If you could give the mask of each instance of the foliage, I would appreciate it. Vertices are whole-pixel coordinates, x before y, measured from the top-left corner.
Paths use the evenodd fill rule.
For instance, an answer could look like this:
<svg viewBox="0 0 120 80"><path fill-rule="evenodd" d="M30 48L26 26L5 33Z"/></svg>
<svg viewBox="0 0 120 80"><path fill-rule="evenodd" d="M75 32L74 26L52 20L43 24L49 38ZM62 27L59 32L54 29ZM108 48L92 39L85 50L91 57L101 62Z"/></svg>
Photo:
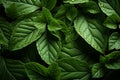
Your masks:
<svg viewBox="0 0 120 80"><path fill-rule="evenodd" d="M120 0L0 0L0 80L118 80L120 70Z"/></svg>

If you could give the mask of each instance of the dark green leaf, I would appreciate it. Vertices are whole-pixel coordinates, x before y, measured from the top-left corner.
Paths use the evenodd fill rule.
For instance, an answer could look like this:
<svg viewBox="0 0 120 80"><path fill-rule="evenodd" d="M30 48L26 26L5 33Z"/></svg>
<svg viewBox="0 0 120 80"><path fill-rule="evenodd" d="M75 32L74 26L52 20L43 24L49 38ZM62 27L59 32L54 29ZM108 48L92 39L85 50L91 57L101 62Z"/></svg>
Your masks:
<svg viewBox="0 0 120 80"><path fill-rule="evenodd" d="M48 79L44 76L47 76L48 71L47 68L40 64L35 62L28 62L30 63L26 63L25 66L27 74L30 80L46 80Z"/></svg>
<svg viewBox="0 0 120 80"><path fill-rule="evenodd" d="M89 12L93 14L96 14L100 12L100 9L96 2L92 1L90 1L83 4L80 4L80 6L81 6Z"/></svg>
<svg viewBox="0 0 120 80"><path fill-rule="evenodd" d="M57 0L41 0L41 2L42 6L48 8L50 10L52 10L55 6L57 2Z"/></svg>
<svg viewBox="0 0 120 80"><path fill-rule="evenodd" d="M73 21L77 15L77 10L74 6L70 6L70 8L69 6L66 13L66 17L71 21Z"/></svg>
<svg viewBox="0 0 120 80"><path fill-rule="evenodd" d="M0 74L1 80L15 80L24 79L26 76L25 70L22 62L20 61L15 60L5 59L2 57L0 57ZM5 78L5 76L6 76L6 77Z"/></svg>
<svg viewBox="0 0 120 80"><path fill-rule="evenodd" d="M71 58L67 58L65 59L59 60L58 63L62 71L61 72L61 80L71 80L76 79L85 80L89 80L90 78L90 74L89 70L90 72L88 65L89 64L85 64L87 63L81 61L77 59Z"/></svg>
<svg viewBox="0 0 120 80"><path fill-rule="evenodd" d="M50 79L55 80L60 80L60 70L57 63L52 63L48 68L49 72L48 73L49 78L50 76ZM54 77L53 78L53 76L54 76Z"/></svg>

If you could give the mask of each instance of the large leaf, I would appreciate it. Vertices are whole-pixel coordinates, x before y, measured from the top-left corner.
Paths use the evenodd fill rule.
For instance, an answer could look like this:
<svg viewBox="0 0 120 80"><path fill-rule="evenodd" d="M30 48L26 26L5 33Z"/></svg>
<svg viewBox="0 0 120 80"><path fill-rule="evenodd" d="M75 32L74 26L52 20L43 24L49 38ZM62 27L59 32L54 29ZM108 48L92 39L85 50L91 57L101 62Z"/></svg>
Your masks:
<svg viewBox="0 0 120 80"><path fill-rule="evenodd" d="M105 38L106 34L104 34L104 29L98 22L94 20L90 20L82 16L80 17L79 17L75 20L74 25L75 29L80 36L89 44L98 51L102 53L104 53L106 46L106 36Z"/></svg>
<svg viewBox="0 0 120 80"><path fill-rule="evenodd" d="M120 15L120 14L119 10L120 12L119 6L120 8L120 4L119 0L99 0L99 5L102 11L108 16L114 15L113 14L117 16Z"/></svg>
<svg viewBox="0 0 120 80"><path fill-rule="evenodd" d="M30 44L39 38L41 34L45 31L45 24L43 23L41 23L33 20L35 19L33 18L29 19L26 19L22 21L21 21L16 24L11 37L10 44L11 42L10 48L13 50L17 50L22 48Z"/></svg>
<svg viewBox="0 0 120 80"><path fill-rule="evenodd" d="M35 11L35 10L39 9L41 5L39 4L41 4L40 0L5 0L4 3L4 5L7 15L12 18L17 18L24 15L28 14Z"/></svg>
<svg viewBox="0 0 120 80"><path fill-rule="evenodd" d="M114 34L113 32L109 39L109 50L116 49L120 49L120 34L118 32L114 32Z"/></svg>
<svg viewBox="0 0 120 80"><path fill-rule="evenodd" d="M76 4L89 2L89 0L64 0L65 3Z"/></svg>
<svg viewBox="0 0 120 80"><path fill-rule="evenodd" d="M2 57L0 57L0 79L3 80L15 80L24 79L26 75L25 72L24 67L22 62L15 60L9 60L11 59L7 60L9 59L5 59ZM6 77L5 78L5 76L6 76Z"/></svg>
<svg viewBox="0 0 120 80"><path fill-rule="evenodd" d="M88 65L84 62L81 61L77 59L71 58L65 58L67 59L63 59L59 61L58 62L58 63L61 69L61 80L72 80L77 79L80 80L78 79L83 80L90 80L90 74L89 70L90 72Z"/></svg>
<svg viewBox="0 0 120 80"><path fill-rule="evenodd" d="M51 39L51 37L55 38L52 36L48 35L48 33L45 33L42 35L41 36L37 42L36 46L37 44L37 47L39 54L44 61L48 64L50 64L55 61L56 61L58 57L58 53L60 52L60 45L58 41L55 41Z"/></svg>

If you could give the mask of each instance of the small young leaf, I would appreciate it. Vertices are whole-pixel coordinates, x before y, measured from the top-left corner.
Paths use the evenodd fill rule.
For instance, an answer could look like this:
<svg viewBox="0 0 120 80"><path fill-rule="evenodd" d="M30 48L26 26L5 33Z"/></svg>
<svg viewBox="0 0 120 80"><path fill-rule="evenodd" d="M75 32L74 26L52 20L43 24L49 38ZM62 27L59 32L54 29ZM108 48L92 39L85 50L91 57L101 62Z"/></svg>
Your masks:
<svg viewBox="0 0 120 80"><path fill-rule="evenodd" d="M118 32L114 32L114 34L113 32L109 39L109 50L115 49L117 49L115 50L120 49L120 44L119 46L120 42L120 34Z"/></svg>
<svg viewBox="0 0 120 80"><path fill-rule="evenodd" d="M49 8L47 9L52 10L55 6L57 2L57 0L41 0L41 5L44 7Z"/></svg>
<svg viewBox="0 0 120 80"><path fill-rule="evenodd" d="M100 78L104 76L105 72L105 70L102 64L98 63L97 63L93 65L92 70L92 77L95 78Z"/></svg>
<svg viewBox="0 0 120 80"><path fill-rule="evenodd" d="M118 25L119 24L116 24L120 22L120 17L114 16L116 15L112 15L108 17L107 17L104 23L105 26L111 29L117 29Z"/></svg>

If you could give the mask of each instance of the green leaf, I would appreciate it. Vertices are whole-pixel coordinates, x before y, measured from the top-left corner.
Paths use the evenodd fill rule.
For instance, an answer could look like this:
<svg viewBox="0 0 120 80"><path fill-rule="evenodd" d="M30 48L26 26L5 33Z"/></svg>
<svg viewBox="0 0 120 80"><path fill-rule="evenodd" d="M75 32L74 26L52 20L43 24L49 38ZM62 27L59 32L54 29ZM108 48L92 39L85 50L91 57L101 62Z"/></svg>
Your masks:
<svg viewBox="0 0 120 80"><path fill-rule="evenodd" d="M0 44L1 42L6 45L8 44L8 42L9 38L10 40L11 32L11 24L9 23L4 19L0 17L0 38L1 36L0 40Z"/></svg>
<svg viewBox="0 0 120 80"><path fill-rule="evenodd" d="M105 26L111 29L117 29L118 25L118 24L120 21L120 17L116 17L115 15L110 15L112 16L107 17L104 23L104 27Z"/></svg>
<svg viewBox="0 0 120 80"><path fill-rule="evenodd" d="M58 10L56 14L55 13L55 18L61 19L65 17L66 11L66 5L61 5Z"/></svg>
<svg viewBox="0 0 120 80"><path fill-rule="evenodd" d="M45 76L46 76L48 72L47 68L40 64L35 62L28 62L30 63L26 63L25 66L27 74L30 80L47 80Z"/></svg>
<svg viewBox="0 0 120 80"><path fill-rule="evenodd" d="M84 9L88 10L86 11L93 14L96 14L100 12L100 8L99 7L95 1L90 1L83 4L80 4L81 7L82 5L83 9Z"/></svg>
<svg viewBox="0 0 120 80"><path fill-rule="evenodd" d="M0 44L7 45L8 41L4 34L3 33L1 29L0 30Z"/></svg>
<svg viewBox="0 0 120 80"><path fill-rule="evenodd" d="M26 76L26 75L23 64L22 62L15 60L5 59L2 57L0 57L0 74L1 80L14 80L18 79L16 80L20 79L24 79ZM6 76L8 77L5 77Z"/></svg>
<svg viewBox="0 0 120 80"><path fill-rule="evenodd" d="M105 66L109 69L116 69L114 70L119 69L120 69L120 59L116 60L112 61L114 62L106 63Z"/></svg>
<svg viewBox="0 0 120 80"><path fill-rule="evenodd" d="M51 80L60 80L60 71L59 67L57 63L52 63L48 68L49 72L48 70L48 76L49 76ZM53 78L53 76L54 76L54 77Z"/></svg>
<svg viewBox="0 0 120 80"><path fill-rule="evenodd" d="M110 16L114 14L115 15L118 17L120 15L120 11L119 13L120 10L119 8L120 6L119 2L120 4L119 0L99 0L99 5L102 11L108 16Z"/></svg>
<svg viewBox="0 0 120 80"><path fill-rule="evenodd" d="M92 77L95 78L100 78L104 76L105 74L105 70L102 64L98 63L97 63L93 65L92 70Z"/></svg>
<svg viewBox="0 0 120 80"><path fill-rule="evenodd" d="M10 44L10 49L15 50L21 49L21 48L25 47L33 42L39 38L41 34L45 31L45 28L46 24L39 22L35 21L36 17L30 19L26 19L17 23L14 27L15 27L12 34L10 42L11 46Z"/></svg>
<svg viewBox="0 0 120 80"><path fill-rule="evenodd" d="M57 2L57 0L41 0L41 2L42 6L48 8L50 10L52 10L55 6Z"/></svg>
<svg viewBox="0 0 120 80"><path fill-rule="evenodd" d="M77 59L71 58L68 58L64 59L58 61L59 66L61 69L61 80L71 80L75 79L86 80L90 80L90 74L89 70L90 72L88 65L89 64L85 64L87 63L81 61Z"/></svg>
<svg viewBox="0 0 120 80"><path fill-rule="evenodd" d="M80 36L89 44L98 51L102 53L104 53L104 52L106 48L106 42L107 38L106 40L107 37L104 37L107 35L104 33L104 29L97 21L88 19L82 16L80 17L79 17L75 20L74 25L75 29Z"/></svg>
<svg viewBox="0 0 120 80"><path fill-rule="evenodd" d="M5 0L4 3L5 10L8 16L14 19L14 18L18 18L19 17L33 12L40 8L41 4L40 0Z"/></svg>
<svg viewBox="0 0 120 80"><path fill-rule="evenodd" d="M58 57L58 53L60 52L60 43L59 42L52 39L51 38L52 36L47 33L45 33L42 35L41 36L37 42L36 45L37 45L37 49L39 53L39 54L44 61L48 64L50 64L55 61L56 61ZM53 38L54 38L54 37L53 36Z"/></svg>
<svg viewBox="0 0 120 80"><path fill-rule="evenodd" d="M64 0L65 3L76 4L89 2L89 0Z"/></svg>
<svg viewBox="0 0 120 80"><path fill-rule="evenodd" d="M77 15L77 9L73 6L71 6L67 8L66 17L69 19L67 20L73 21Z"/></svg>
<svg viewBox="0 0 120 80"><path fill-rule="evenodd" d="M114 51L112 52L107 55L103 57L103 56L100 57L100 61L105 64L105 66L109 69L120 69L120 58L119 60L120 55L120 51Z"/></svg>
<svg viewBox="0 0 120 80"><path fill-rule="evenodd" d="M109 50L115 49L117 49L115 50L120 49L120 44L119 46L120 42L120 34L117 32L113 32L115 33L112 33L109 39Z"/></svg>

